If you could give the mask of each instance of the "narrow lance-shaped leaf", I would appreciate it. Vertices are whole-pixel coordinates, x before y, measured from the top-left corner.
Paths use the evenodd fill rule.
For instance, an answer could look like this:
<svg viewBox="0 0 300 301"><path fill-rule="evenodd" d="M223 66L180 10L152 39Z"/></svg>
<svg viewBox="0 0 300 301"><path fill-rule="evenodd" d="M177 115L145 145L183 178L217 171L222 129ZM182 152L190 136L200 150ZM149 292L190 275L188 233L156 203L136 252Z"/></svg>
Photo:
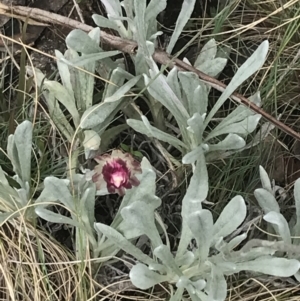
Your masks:
<svg viewBox="0 0 300 301"><path fill-rule="evenodd" d="M110 20L103 16L97 14L93 14L92 17L92 18L96 25L100 27L101 28L109 28L114 30L119 31L119 28L117 22Z"/></svg>
<svg viewBox="0 0 300 301"><path fill-rule="evenodd" d="M32 137L32 127L33 127L32 123L28 121L23 121L17 128L14 135L14 141L17 152L18 160L20 164L21 171L20 178L21 176L23 182L26 183L24 182L30 183L31 179L31 159Z"/></svg>
<svg viewBox="0 0 300 301"><path fill-rule="evenodd" d="M74 59L70 61L63 59L60 60L63 62L71 66L75 67L77 66L82 67L89 63L93 63L98 60L100 60L113 56L117 55L121 52L117 51L103 51L103 52L88 54L87 54L76 59Z"/></svg>
<svg viewBox="0 0 300 301"><path fill-rule="evenodd" d="M98 231L100 232L99 233L103 234L114 243L117 248L121 248L122 249L129 254L135 257L139 261L149 265L150 264L155 264L155 263L150 257L143 253L140 249L136 247L130 242L121 234L117 231L111 227L101 223L95 223L94 226L97 232Z"/></svg>
<svg viewBox="0 0 300 301"><path fill-rule="evenodd" d="M261 182L264 189L265 189L271 193L272 193L272 189L271 182L267 173L263 167L261 166L259 166L259 170Z"/></svg>
<svg viewBox="0 0 300 301"><path fill-rule="evenodd" d="M213 227L213 241L215 242L221 237L225 237L230 234L239 227L246 217L247 209L244 200L241 196L236 196L228 203L221 213L221 214L216 222Z"/></svg>
<svg viewBox="0 0 300 301"><path fill-rule="evenodd" d="M221 272L216 266L212 265L212 268L210 278L208 284L208 298L209 300L220 301L224 301L226 297L227 293L227 284L224 276Z"/></svg>
<svg viewBox="0 0 300 301"><path fill-rule="evenodd" d="M168 46L166 52L170 54L171 54L172 51L184 27L188 21L193 11L195 4L196 0L184 0L181 9L180 13L176 22L176 25Z"/></svg>
<svg viewBox="0 0 300 301"><path fill-rule="evenodd" d="M190 181L187 191L183 199L182 204L182 209L181 213L182 217L182 231L177 253L176 256L182 256L186 251L186 249L190 241L193 237L188 225L188 221L190 217L190 214L199 210L203 208L201 204L206 198L208 193L208 175L207 170L204 153L200 151L198 160L197 160L195 169Z"/></svg>
<svg viewBox="0 0 300 301"><path fill-rule="evenodd" d="M167 2L166 0L151 0L146 9L145 16L145 23L152 20L152 19L156 19L156 18L160 12L161 12L166 8Z"/></svg>
<svg viewBox="0 0 300 301"><path fill-rule="evenodd" d="M286 220L283 216L283 215L277 212L271 211L264 216L264 220L276 226L275 229L275 230L277 233L282 239L286 244L291 244L291 237L290 233L289 226Z"/></svg>
<svg viewBox="0 0 300 301"><path fill-rule="evenodd" d="M191 116L195 112L191 111L190 109L193 105L194 96L194 92L200 84L200 81L198 77L195 73L191 72L185 72L181 71L179 72L178 73L178 77L180 80L181 85L185 95L186 95L187 101L186 108L188 108ZM200 102L201 100L199 99L198 101Z"/></svg>
<svg viewBox="0 0 300 301"><path fill-rule="evenodd" d="M265 61L268 51L269 47L269 43L266 39L266 41L262 42L258 48L251 56L238 70L227 87L218 100L210 112L205 122L205 128L211 120L211 119L216 113L223 104L238 87L247 79L262 67Z"/></svg>
<svg viewBox="0 0 300 301"><path fill-rule="evenodd" d="M85 111L81 119L80 127L84 129L92 128L97 126L106 121L106 120L115 109L120 105L122 100L125 95L139 80L139 76L130 80L124 85L117 90L114 94L108 97L101 103L97 105L91 107Z"/></svg>
<svg viewBox="0 0 300 301"><path fill-rule="evenodd" d="M189 227L193 234L197 242L200 262L204 262L208 256L212 237L213 222L213 218L211 212L208 210L203 209L191 214L189 219L188 222Z"/></svg>
<svg viewBox="0 0 300 301"><path fill-rule="evenodd" d="M279 258L268 256L263 256L265 257L260 256L260 257L254 260L240 263L236 263L236 268L237 268L236 272L241 271L252 271L262 273L268 275L280 277L289 277L294 275L300 269L300 264L298 260L292 259Z"/></svg>
<svg viewBox="0 0 300 301"><path fill-rule="evenodd" d="M140 80L141 76L135 76L135 77L131 79L117 90L113 95L104 99L104 102L113 102L120 99L122 97L128 92L129 92L132 87L136 85L139 80Z"/></svg>
<svg viewBox="0 0 300 301"><path fill-rule="evenodd" d="M176 148L181 151L186 147L184 143L178 139L154 127L150 125L148 119L144 116L142 116L143 121L141 121L133 119L129 119L127 120L127 124L136 131L145 135L149 137L152 137L157 139L168 143Z"/></svg>
<svg viewBox="0 0 300 301"><path fill-rule="evenodd" d="M228 150L239 149L245 146L246 144L245 140L241 137L235 134L228 134L225 138L225 139L216 144L211 144L213 145L208 144L209 150L209 151L213 151Z"/></svg>
<svg viewBox="0 0 300 301"><path fill-rule="evenodd" d="M75 98L73 88L71 81L71 76L70 71L68 65L63 61L67 61L66 60L64 56L60 51L56 50L55 49L55 54L58 60L57 61L57 65L62 83L65 88L71 96L73 98Z"/></svg>
<svg viewBox="0 0 300 301"><path fill-rule="evenodd" d="M150 56L146 43L146 29L147 23L145 22L146 4L146 0L134 0L135 18L136 25L137 29L135 35L136 33L136 38L139 46L146 57Z"/></svg>
<svg viewBox="0 0 300 301"><path fill-rule="evenodd" d="M237 123L230 124L221 128L212 130L209 134L205 139L205 141L208 141L213 138L224 134L237 134L244 137L253 132L256 128L258 123L262 116L258 114L247 117L244 120Z"/></svg>
<svg viewBox="0 0 300 301"><path fill-rule="evenodd" d="M280 213L280 209L278 203L273 195L268 190L261 188L259 188L254 191L254 195L260 206L265 214L266 214L272 211L279 213Z"/></svg>
<svg viewBox="0 0 300 301"><path fill-rule="evenodd" d="M64 87L59 83L55 81L53 81L45 80L44 85L45 88L49 90L52 95L62 104L63 104L72 116L76 127L77 125L78 127L79 123L80 118L76 107L75 102L74 94L69 94L69 93L65 87Z"/></svg>
<svg viewBox="0 0 300 301"><path fill-rule="evenodd" d="M37 206L35 209L36 214L40 217L47 221L54 223L65 224L71 225L75 227L80 227L80 224L76 221L72 219L67 217L44 208L41 206Z"/></svg>

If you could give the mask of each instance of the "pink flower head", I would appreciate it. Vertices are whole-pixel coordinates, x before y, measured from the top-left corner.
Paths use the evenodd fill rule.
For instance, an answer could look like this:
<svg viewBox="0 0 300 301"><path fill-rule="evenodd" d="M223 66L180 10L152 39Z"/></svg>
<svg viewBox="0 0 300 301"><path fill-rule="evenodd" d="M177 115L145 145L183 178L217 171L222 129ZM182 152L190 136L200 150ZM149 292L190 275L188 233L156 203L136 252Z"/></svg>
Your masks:
<svg viewBox="0 0 300 301"><path fill-rule="evenodd" d="M92 180L96 185L96 190L101 190L106 187L110 194L116 193L122 196L125 194L125 188L130 189L134 186L138 186L140 182L135 175L142 172L141 168L140 163L133 158L129 153L124 153L119 150L113 150L111 155L107 154L93 158L99 164L94 167L94 175L92 176Z"/></svg>

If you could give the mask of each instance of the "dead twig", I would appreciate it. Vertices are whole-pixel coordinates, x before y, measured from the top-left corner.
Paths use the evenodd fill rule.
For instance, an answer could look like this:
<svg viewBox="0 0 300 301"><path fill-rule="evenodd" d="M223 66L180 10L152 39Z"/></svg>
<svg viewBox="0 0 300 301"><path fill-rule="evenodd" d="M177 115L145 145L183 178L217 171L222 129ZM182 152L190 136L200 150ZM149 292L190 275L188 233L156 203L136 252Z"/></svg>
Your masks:
<svg viewBox="0 0 300 301"><path fill-rule="evenodd" d="M83 30L83 31L88 32L94 28L75 20L53 13L39 9L20 6L13 6L11 7L0 3L0 14L11 16L15 18L22 19L29 16L33 20L50 24L53 23L68 27L74 29L74 28ZM211 77L191 66L176 58L172 57L162 50L156 49L153 55L153 59L157 62L172 68L175 66L181 70L191 71L197 74L205 83L222 92L226 89L226 85L216 79ZM255 112L262 115L265 119L287 134L300 141L300 134L278 120L262 109L251 102L244 96L238 93L234 93L230 96L233 100L248 107ZM136 42L130 40L126 40L109 34L102 30L101 35L101 42L113 48L132 55L136 53L138 46Z"/></svg>

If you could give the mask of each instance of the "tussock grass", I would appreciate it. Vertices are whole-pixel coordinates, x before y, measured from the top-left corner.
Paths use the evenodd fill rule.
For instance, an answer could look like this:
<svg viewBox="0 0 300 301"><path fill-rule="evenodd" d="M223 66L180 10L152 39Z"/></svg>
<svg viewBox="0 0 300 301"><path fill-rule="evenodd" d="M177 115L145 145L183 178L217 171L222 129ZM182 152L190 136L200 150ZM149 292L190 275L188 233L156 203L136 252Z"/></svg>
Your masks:
<svg viewBox="0 0 300 301"><path fill-rule="evenodd" d="M20 219L13 219L1 226L0 231L0 267L1 271L0 275L0 295L2 300L37 300L76 300L76 296L79 295L80 288L79 283L78 264L72 262L76 262L72 254L63 249L59 244L46 234Z"/></svg>
<svg viewBox="0 0 300 301"><path fill-rule="evenodd" d="M195 39L194 46L201 48L202 43L213 36L220 45L229 45L233 48L229 65L223 80L228 81L233 74L236 67L242 63L264 39L270 40L270 51L267 62L261 70L241 87L239 92L248 96L260 89L263 102L263 108L275 116L282 114L281 120L299 130L299 117L298 106L300 91L300 4L298 0L273 0L267 1L238 0L234 1L219 1L222 6L210 12L211 17L190 19L188 30L184 33L192 38L201 34L201 39ZM105 279L92 275L91 260L87 258L81 262L76 261L76 256L64 248L48 234L20 218L0 224L0 299L10 300L165 300L170 294L168 286L150 293L138 291L130 285L127 275L115 279L113 283L106 283ZM33 164L34 182L39 192L43 178L51 174L60 177L65 173L68 150L68 145L47 115L37 93L32 87L24 72L25 59L21 65L21 72L17 77L14 73L12 65L7 59L1 70L1 96L0 137L1 141L0 164L5 167L8 173L12 171L5 154L7 136L14 129L10 120L10 110L13 105L13 95L17 95L19 101L14 114L16 120L20 122L26 118L35 120L34 139L39 148L34 150L36 154ZM276 140L285 147L284 152L289 154L291 150L288 137L274 130L268 141L244 153L239 153L229 159L209 165L209 172L211 188L209 199L214 204L211 208L217 216L231 197L241 193L247 200L252 198L253 190L259 185L258 174L258 164L272 169L276 163L273 151ZM229 280L229 300L300 300L299 288L293 283L285 282L281 279L259 278L246 279L245 274ZM234 105L226 103L223 114L232 109ZM29 109L33 102L38 104L37 111ZM203 8L208 10L211 2L207 1ZM15 58L11 57L11 62L16 62ZM19 81L23 82L21 90Z"/></svg>

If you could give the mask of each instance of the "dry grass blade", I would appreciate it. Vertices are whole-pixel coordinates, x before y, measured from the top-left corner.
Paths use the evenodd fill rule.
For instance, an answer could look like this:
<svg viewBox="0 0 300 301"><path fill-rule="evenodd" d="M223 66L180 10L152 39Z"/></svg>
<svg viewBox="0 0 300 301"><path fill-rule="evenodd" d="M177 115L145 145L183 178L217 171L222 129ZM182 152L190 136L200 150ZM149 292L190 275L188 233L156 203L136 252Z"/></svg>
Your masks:
<svg viewBox="0 0 300 301"><path fill-rule="evenodd" d="M74 258L54 240L44 233L36 229L32 226L19 220L15 219L3 224L0 229L0 271L0 300L7 300L37 301L42 300L76 300L80 287L75 288L79 278L78 265L73 263Z"/></svg>

